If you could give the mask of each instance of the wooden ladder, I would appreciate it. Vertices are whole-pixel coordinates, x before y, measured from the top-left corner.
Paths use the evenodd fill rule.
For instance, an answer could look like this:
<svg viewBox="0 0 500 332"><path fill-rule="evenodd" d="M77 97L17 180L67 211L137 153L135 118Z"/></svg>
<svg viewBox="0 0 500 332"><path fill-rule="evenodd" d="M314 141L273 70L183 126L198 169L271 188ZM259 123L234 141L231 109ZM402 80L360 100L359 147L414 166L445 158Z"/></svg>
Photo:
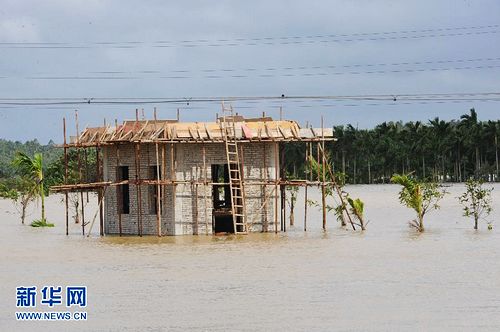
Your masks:
<svg viewBox="0 0 500 332"><path fill-rule="evenodd" d="M226 151L226 155L228 167L230 190L232 215L235 234L248 234L248 228L245 210L245 197L243 183L242 174L237 142L235 120L232 106L226 107L222 103L222 122L221 122Z"/></svg>

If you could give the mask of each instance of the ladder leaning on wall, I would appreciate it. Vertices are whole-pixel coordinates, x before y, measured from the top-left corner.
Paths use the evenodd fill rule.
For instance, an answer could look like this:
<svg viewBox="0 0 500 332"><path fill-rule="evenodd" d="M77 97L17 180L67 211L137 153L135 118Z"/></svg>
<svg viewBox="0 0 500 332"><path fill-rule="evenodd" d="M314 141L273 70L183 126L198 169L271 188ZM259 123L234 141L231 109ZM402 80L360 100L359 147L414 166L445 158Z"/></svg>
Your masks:
<svg viewBox="0 0 500 332"><path fill-rule="evenodd" d="M236 130L235 119L232 106L226 107L222 103L222 122L221 122L226 151L226 155L228 167L231 202L232 217L235 234L248 234L248 228L245 210L245 197L243 183L241 166L236 135Z"/></svg>

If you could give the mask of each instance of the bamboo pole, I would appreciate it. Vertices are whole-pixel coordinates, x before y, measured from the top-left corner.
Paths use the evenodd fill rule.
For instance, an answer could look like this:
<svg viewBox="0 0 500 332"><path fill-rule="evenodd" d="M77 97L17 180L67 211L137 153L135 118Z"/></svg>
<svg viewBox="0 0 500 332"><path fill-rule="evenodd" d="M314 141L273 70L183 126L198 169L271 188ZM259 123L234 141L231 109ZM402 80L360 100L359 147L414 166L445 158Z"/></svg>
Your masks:
<svg viewBox="0 0 500 332"><path fill-rule="evenodd" d="M279 170L278 151L278 143L274 143L274 154L275 164L274 162L275 170L275 195L274 216L274 223L275 233L278 233L278 228L277 224L278 220L278 175Z"/></svg>
<svg viewBox="0 0 500 332"><path fill-rule="evenodd" d="M263 204L264 208L264 212L263 229L264 232L268 232L268 218L267 199L267 187L263 184L262 188L264 200ZM267 167L267 153L266 149L267 145L266 143L263 143L263 151L264 155L263 159L264 177L264 182L267 182L267 178L268 178L267 174L268 170Z"/></svg>
<svg viewBox="0 0 500 332"><path fill-rule="evenodd" d="M143 232L142 217L142 202L143 204L142 196L141 177L142 179L141 172L141 159L140 144L137 144L137 154L138 166L137 170L139 183L138 188L138 206L139 234L141 237Z"/></svg>
<svg viewBox="0 0 500 332"><path fill-rule="evenodd" d="M304 208L304 231L307 231L307 217L308 197L308 187L306 184L305 189ZM309 151L309 143L306 143L305 152L305 156L306 168L309 161L308 153ZM305 175L306 179L310 172L310 170L309 168L309 173L306 173Z"/></svg>
<svg viewBox="0 0 500 332"><path fill-rule="evenodd" d="M198 211L198 183L194 184L195 189L194 192L195 195L194 210L195 227L192 234L197 235L199 234L199 230Z"/></svg>
<svg viewBox="0 0 500 332"><path fill-rule="evenodd" d="M85 235L85 215L84 204L83 191L81 190L80 192L81 206L82 222L81 220L82 230L82 235ZM81 184L82 180L81 157L80 150L81 149L77 149L77 154L78 152L77 158L78 160L77 165L78 163L79 177L79 181ZM77 137L76 142L80 141L79 140L79 129L78 114L78 110L75 110L75 117L76 135Z"/></svg>
<svg viewBox="0 0 500 332"><path fill-rule="evenodd" d="M90 237L91 232L96 219L99 212L100 211L95 211L97 212L95 213L91 223L90 222L89 231L88 229L87 237ZM100 210L100 209L102 206L104 196L103 194L98 202L98 210Z"/></svg>
<svg viewBox="0 0 500 332"><path fill-rule="evenodd" d="M205 228L205 232L207 236L208 234L208 213L207 208L208 210L207 188L207 176L206 157L206 153L205 144L202 144L202 148L203 168L203 173L204 183L203 187L204 201L204 212Z"/></svg>
<svg viewBox="0 0 500 332"><path fill-rule="evenodd" d="M159 184L160 178L160 173L159 150L159 146L157 141L155 144L156 167L156 176L158 183L156 186L156 200L155 205L156 203L157 225L157 229L158 237L162 236L161 231L162 233L161 226L161 185ZM154 123L155 133L157 129L157 111L155 106L154 109Z"/></svg>
<svg viewBox="0 0 500 332"><path fill-rule="evenodd" d="M67 144L66 137L66 120L67 119L63 118L63 122L64 148L64 165L65 169L64 174L64 184L67 185L68 183L68 149L66 145ZM65 192L65 225L66 235L69 235L69 225L68 196L68 192Z"/></svg>
<svg viewBox="0 0 500 332"><path fill-rule="evenodd" d="M282 216L283 224L282 229L285 233L286 231L286 185L282 185L280 188L282 192ZM281 148L280 157L280 168L281 170L285 169L285 162L284 164L285 157L284 150L285 149ZM287 177L286 171L284 175L286 181Z"/></svg>
<svg viewBox="0 0 500 332"><path fill-rule="evenodd" d="M103 205L99 203L104 199L103 194L103 190L99 188L98 192L98 196L99 220L99 224L100 236L104 236L104 229L103 210ZM96 158L97 176L100 181L102 180L101 164L100 151L99 147L96 147Z"/></svg>
<svg viewBox="0 0 500 332"><path fill-rule="evenodd" d="M327 220L326 213L326 199L325 195L326 191L325 181L326 175L326 161L325 156L324 141L323 139L322 143L318 143L318 144L322 144L322 208L323 220L323 224L322 226L324 231L326 231L326 224ZM321 116L321 128L322 138L324 139L324 125L323 116Z"/></svg>
<svg viewBox="0 0 500 332"><path fill-rule="evenodd" d="M159 181L155 179L153 180L142 179L138 181L134 180L127 180L115 182L107 181L97 183L66 185L51 186L51 190L54 192L74 191L95 189L103 187L118 186L127 184L138 185L157 185L158 183L161 185L167 185L194 184L202 185L205 183L201 180L199 181L179 180L181 181L161 180ZM320 186L324 182L318 181L294 180L278 180L277 185L296 186ZM264 186L273 186L277 183L273 179L266 182L256 179L247 179L247 185ZM229 185L229 182L208 182L207 185L219 185L217 186ZM325 181L326 185L334 185L337 183L330 181Z"/></svg>
<svg viewBox="0 0 500 332"><path fill-rule="evenodd" d="M88 155L86 147L83 151L84 159L84 165L85 177L85 181L86 183L89 182L88 169ZM89 202L89 195L87 190L86 195L86 199L87 205ZM96 148L98 145L97 143Z"/></svg>
<svg viewBox="0 0 500 332"><path fill-rule="evenodd" d="M166 146L164 143L161 147L161 164L162 162L161 177L162 181L165 181L166 177ZM166 185L162 185L161 196L162 214L166 214L166 204L165 200L166 192Z"/></svg>
<svg viewBox="0 0 500 332"><path fill-rule="evenodd" d="M175 170L175 163L174 159L175 157L174 144L170 144L170 178L173 184L176 179ZM175 232L175 223L176 217L175 213L176 203L176 186L174 183L172 186L172 205L174 220L174 234Z"/></svg>
<svg viewBox="0 0 500 332"><path fill-rule="evenodd" d="M119 236L122 236L122 222L123 202L123 198L122 201L117 203L117 210L119 226ZM118 177L118 172L120 172L120 154L119 145L116 145L116 161L117 165L116 170L116 180ZM116 191L117 197L118 197L122 198L123 192L123 188L122 186L118 186L116 187ZM120 193L120 195L117 194Z"/></svg>

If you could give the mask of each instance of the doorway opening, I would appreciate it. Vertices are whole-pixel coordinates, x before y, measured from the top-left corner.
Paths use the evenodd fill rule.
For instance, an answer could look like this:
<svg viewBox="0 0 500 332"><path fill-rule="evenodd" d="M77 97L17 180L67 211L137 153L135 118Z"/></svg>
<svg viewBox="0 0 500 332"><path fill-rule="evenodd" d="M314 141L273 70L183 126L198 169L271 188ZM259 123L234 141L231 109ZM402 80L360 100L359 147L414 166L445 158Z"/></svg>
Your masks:
<svg viewBox="0 0 500 332"><path fill-rule="evenodd" d="M232 215L232 207L229 180L229 169L227 164L212 164L211 166L212 182L217 184L213 185L212 195L213 211L213 233L234 233L234 227Z"/></svg>

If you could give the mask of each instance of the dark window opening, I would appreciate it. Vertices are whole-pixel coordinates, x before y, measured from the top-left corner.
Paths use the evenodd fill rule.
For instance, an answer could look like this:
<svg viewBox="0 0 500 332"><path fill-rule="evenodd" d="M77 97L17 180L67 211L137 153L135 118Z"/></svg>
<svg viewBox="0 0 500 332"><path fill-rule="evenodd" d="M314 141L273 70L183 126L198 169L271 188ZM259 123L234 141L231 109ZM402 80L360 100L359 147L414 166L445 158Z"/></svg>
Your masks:
<svg viewBox="0 0 500 332"><path fill-rule="evenodd" d="M160 186L160 197L158 197L157 185L149 185L148 197L149 205L149 213L152 214L157 214L158 210L158 199L161 206L162 202L161 198L163 195L163 186ZM149 166L149 180L158 180L157 166L153 166ZM160 169L159 178L161 179L162 174Z"/></svg>
<svg viewBox="0 0 500 332"><path fill-rule="evenodd" d="M118 214L130 214L130 199L129 184L122 184L117 187L117 192ZM117 178L118 182L129 180L129 166L119 166L117 169Z"/></svg>

